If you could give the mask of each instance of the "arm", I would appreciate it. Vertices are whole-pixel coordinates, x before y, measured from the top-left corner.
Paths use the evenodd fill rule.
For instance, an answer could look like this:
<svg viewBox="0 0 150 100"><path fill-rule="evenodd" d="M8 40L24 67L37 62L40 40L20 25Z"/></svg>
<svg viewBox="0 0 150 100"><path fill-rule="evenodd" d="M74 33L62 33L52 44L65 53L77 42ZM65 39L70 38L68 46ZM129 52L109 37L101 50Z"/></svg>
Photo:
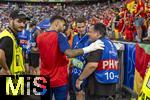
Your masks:
<svg viewBox="0 0 150 100"><path fill-rule="evenodd" d="M6 38L2 38L0 41L0 64L2 67L2 74L10 74L9 68L6 61L7 60L6 56L10 57L12 56L9 56L8 52L11 54L13 50L13 45L12 40L8 37L4 37Z"/></svg>
<svg viewBox="0 0 150 100"><path fill-rule="evenodd" d="M98 63L96 62L92 62L88 63L85 67L85 68L81 74L78 79L81 80L83 80L90 76L96 69L98 67Z"/></svg>
<svg viewBox="0 0 150 100"><path fill-rule="evenodd" d="M76 57L76 56L91 52L99 49L104 49L104 47L103 43L99 40L91 44L87 47L85 47L81 49L74 49L74 50L70 48L69 44L66 37L59 33L58 35L58 39L59 47L61 52L64 53L70 58Z"/></svg>
<svg viewBox="0 0 150 100"><path fill-rule="evenodd" d="M79 77L76 81L76 86L79 90L81 87L81 83L82 85L83 80L90 76L96 69L98 67L98 63L94 62L92 62L88 63L85 67L85 68Z"/></svg>
<svg viewBox="0 0 150 100"><path fill-rule="evenodd" d="M64 53L68 56L66 57L72 58L76 57L76 56L84 54L84 53L83 49L73 49L75 50L71 49L67 49Z"/></svg>
<svg viewBox="0 0 150 100"><path fill-rule="evenodd" d="M75 56L82 55L84 53L83 49L74 49L73 51L74 46L75 48L76 41L75 43L76 34L73 39L72 45L72 49L66 49L66 51L64 53L70 58L77 57Z"/></svg>
<svg viewBox="0 0 150 100"><path fill-rule="evenodd" d="M141 8L140 9L136 15L134 16L137 17L142 11L143 13L144 8L143 7Z"/></svg>
<svg viewBox="0 0 150 100"><path fill-rule="evenodd" d="M83 71L79 77L76 82L76 86L79 90L81 87L80 87L84 79L86 79L88 77L97 69L99 60L102 54L102 50L98 50L96 51L95 51L89 54L87 58L87 62L88 62Z"/></svg>
<svg viewBox="0 0 150 100"><path fill-rule="evenodd" d="M4 70L4 71L8 72L9 70L8 65L7 67L6 60L5 53L1 48L0 51L0 64Z"/></svg>
<svg viewBox="0 0 150 100"><path fill-rule="evenodd" d="M126 22L125 24L127 18L126 13L128 12L125 12L124 15L123 22L123 26L120 33L120 36L123 37L123 33L126 26Z"/></svg>
<svg viewBox="0 0 150 100"><path fill-rule="evenodd" d="M66 49L64 53L70 58L71 58L75 57L79 55L88 53L98 50L103 50L104 49L104 45L102 41L98 40L96 41L93 43L92 43L88 46L81 49L77 49L71 50L73 49Z"/></svg>
<svg viewBox="0 0 150 100"><path fill-rule="evenodd" d="M124 35L123 33L126 26L125 21L124 21L122 29L120 33L119 33L122 38Z"/></svg>

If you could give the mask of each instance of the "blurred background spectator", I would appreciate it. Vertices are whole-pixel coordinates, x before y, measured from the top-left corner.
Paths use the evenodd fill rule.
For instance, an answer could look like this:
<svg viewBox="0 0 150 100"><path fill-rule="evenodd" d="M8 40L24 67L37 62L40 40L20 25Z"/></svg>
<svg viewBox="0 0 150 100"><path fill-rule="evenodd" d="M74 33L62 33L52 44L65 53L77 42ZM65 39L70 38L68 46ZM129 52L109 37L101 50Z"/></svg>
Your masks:
<svg viewBox="0 0 150 100"><path fill-rule="evenodd" d="M98 2L86 3L73 3L75 2L69 3L34 3L30 2L30 3L10 2L0 3L0 31L4 29L8 24L8 15L11 10L15 9L19 9L23 11L23 12L27 12L31 18L31 24L33 20L34 21L37 21L37 25L42 21L54 15L60 15L67 19L69 26L69 28L75 32L77 32L76 25L76 21L75 23L76 18L80 17L82 16L86 18L86 20L87 32L90 25L90 24L94 24L98 22L100 22L106 25L107 29L108 36L113 39L119 39L129 41L135 41L142 42L135 38L139 36L139 40L141 36L137 34L137 29L134 24L136 19L138 15L136 17L135 14L137 12L139 8L140 10L141 5L137 5L141 3L144 10L138 14L140 15L140 13L144 14L144 16L139 16L144 19L141 27L142 31L142 37L144 41L149 39L145 39L148 35L149 20L150 14L150 1L148 0L138 0L138 2L132 2L136 0L125 0L123 1L113 3L107 2L102 3ZM127 1L131 1L131 2L127 2Z"/></svg>

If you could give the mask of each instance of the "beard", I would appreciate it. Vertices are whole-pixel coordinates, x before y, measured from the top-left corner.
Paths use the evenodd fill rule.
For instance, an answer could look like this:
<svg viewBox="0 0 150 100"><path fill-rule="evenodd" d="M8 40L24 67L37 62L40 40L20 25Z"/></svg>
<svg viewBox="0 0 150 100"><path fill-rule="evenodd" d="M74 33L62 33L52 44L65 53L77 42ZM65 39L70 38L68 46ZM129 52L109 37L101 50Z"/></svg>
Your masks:
<svg viewBox="0 0 150 100"><path fill-rule="evenodd" d="M64 33L65 31L65 30L61 28L57 30L59 31L57 32L61 32Z"/></svg>
<svg viewBox="0 0 150 100"><path fill-rule="evenodd" d="M19 28L14 22L12 22L12 26L14 30L14 31L18 32L22 32L24 28L25 27L20 26Z"/></svg>

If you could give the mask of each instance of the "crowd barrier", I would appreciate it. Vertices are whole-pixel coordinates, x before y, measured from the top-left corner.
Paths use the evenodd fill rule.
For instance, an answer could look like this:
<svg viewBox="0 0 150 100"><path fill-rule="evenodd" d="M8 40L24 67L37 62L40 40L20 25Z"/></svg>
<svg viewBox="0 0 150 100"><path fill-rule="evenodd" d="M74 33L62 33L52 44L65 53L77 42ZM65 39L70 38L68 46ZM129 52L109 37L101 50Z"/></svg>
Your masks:
<svg viewBox="0 0 150 100"><path fill-rule="evenodd" d="M115 44L118 50L119 59L120 73L120 79L119 83L117 87L120 93L126 92L124 93L129 93L130 97L131 98L135 98L137 100L138 96L138 95L140 92L144 78L145 74L149 64L150 64L150 44L138 43L131 42L117 41L113 41Z"/></svg>

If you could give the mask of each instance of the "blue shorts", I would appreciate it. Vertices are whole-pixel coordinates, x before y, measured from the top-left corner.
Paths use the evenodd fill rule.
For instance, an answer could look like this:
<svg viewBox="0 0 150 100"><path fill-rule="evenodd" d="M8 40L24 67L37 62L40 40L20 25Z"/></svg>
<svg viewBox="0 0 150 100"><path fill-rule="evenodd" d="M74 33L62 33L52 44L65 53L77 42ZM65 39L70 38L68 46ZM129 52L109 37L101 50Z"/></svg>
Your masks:
<svg viewBox="0 0 150 100"><path fill-rule="evenodd" d="M141 18L136 18L134 24L136 26L142 26L144 24L144 20L141 16Z"/></svg>
<svg viewBox="0 0 150 100"><path fill-rule="evenodd" d="M54 100L67 100L68 92L68 85L66 85L62 86L53 88L50 88L50 99L48 100L52 100L54 99L52 99L54 94L55 99Z"/></svg>

